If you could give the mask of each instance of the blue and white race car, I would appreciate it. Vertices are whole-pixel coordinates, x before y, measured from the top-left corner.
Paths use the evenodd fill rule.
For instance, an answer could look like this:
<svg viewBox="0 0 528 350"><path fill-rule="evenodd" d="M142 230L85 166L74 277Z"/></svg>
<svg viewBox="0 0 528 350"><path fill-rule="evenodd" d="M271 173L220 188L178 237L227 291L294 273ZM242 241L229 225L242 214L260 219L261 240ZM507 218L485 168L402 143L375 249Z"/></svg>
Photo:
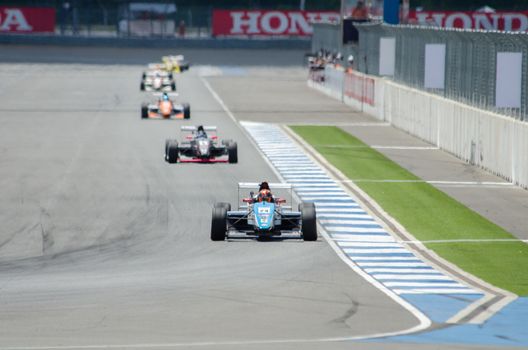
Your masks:
<svg viewBox="0 0 528 350"><path fill-rule="evenodd" d="M231 210L231 204L222 202L214 204L212 215L211 236L212 241L221 241L231 237L240 237L241 233L247 237L265 237L280 236L284 233L291 234L297 234L305 241L317 241L316 211L313 203L300 203L297 211L293 211L291 205L286 205L286 199L272 196L269 188L287 190L291 197L292 185L280 183L271 184L261 183L238 183L238 190L240 199L240 190L260 190L256 195L253 191L249 192L249 197L242 198L242 203L237 210ZM262 190L263 184L267 185L267 192Z"/></svg>

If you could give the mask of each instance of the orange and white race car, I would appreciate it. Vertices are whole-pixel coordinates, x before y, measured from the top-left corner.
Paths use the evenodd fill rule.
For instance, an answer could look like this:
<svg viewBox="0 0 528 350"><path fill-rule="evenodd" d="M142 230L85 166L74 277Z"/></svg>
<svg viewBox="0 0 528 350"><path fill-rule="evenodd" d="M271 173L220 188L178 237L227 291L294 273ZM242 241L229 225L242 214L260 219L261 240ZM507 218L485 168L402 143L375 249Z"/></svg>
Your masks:
<svg viewBox="0 0 528 350"><path fill-rule="evenodd" d="M141 119L190 119L190 106L188 103L184 103L178 104L169 98L169 94L165 93L160 94L153 94L160 97L157 101L149 103L143 103L141 106ZM175 93L170 95L176 95Z"/></svg>

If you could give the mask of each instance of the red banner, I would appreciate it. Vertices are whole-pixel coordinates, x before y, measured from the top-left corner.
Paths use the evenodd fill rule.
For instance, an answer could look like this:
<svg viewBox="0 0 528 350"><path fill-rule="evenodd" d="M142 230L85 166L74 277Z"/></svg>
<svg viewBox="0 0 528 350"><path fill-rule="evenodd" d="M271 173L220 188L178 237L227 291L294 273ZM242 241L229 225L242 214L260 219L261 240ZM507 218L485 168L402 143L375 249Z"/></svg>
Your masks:
<svg viewBox="0 0 528 350"><path fill-rule="evenodd" d="M339 13L324 11L319 12L311 11L272 11L250 10L213 10L213 36L310 36L313 32L312 23L339 23Z"/></svg>
<svg viewBox="0 0 528 350"><path fill-rule="evenodd" d="M412 10L409 14L409 24L413 24L442 27L471 29L498 30L522 32L528 31L528 11L520 12L496 12L492 13L476 12L433 11L424 11L419 12Z"/></svg>
<svg viewBox="0 0 528 350"><path fill-rule="evenodd" d="M355 99L358 101L374 106L375 102L375 80L372 78L351 73L347 73L345 76L344 88L344 92L347 97Z"/></svg>
<svg viewBox="0 0 528 350"><path fill-rule="evenodd" d="M0 32L23 33L46 32L55 32L55 25L56 17L54 8L43 8L21 7L0 7Z"/></svg>

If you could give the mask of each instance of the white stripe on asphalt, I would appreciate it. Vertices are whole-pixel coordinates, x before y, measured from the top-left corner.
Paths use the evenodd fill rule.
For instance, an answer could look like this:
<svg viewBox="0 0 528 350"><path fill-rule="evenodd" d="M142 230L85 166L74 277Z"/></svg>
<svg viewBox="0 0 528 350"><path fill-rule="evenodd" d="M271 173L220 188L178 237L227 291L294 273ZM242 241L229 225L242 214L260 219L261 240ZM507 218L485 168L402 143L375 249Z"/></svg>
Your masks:
<svg viewBox="0 0 528 350"><path fill-rule="evenodd" d="M386 262L357 262L358 265L362 267L385 267L389 266L399 267L413 267L422 266L424 267L429 266L422 262L390 262L390 265ZM355 257L351 257L355 260L356 260Z"/></svg>
<svg viewBox="0 0 528 350"><path fill-rule="evenodd" d="M370 274L393 273L407 273L428 274L439 274L441 273L432 268L366 268L365 271L366 272Z"/></svg>
<svg viewBox="0 0 528 350"><path fill-rule="evenodd" d="M399 295L406 294L477 294L482 295L482 293L471 289L439 289L430 288L426 289L393 289L394 292Z"/></svg>
<svg viewBox="0 0 528 350"><path fill-rule="evenodd" d="M336 242L339 246L343 248L350 247L369 247L390 248L399 248L403 247L400 244L396 243L383 243L363 242Z"/></svg>
<svg viewBox="0 0 528 350"><path fill-rule="evenodd" d="M325 227L328 231L333 232L348 232L352 234L357 233L384 233L388 235L388 234L385 229L381 228L375 228L353 227L345 227L339 226L325 225Z"/></svg>
<svg viewBox="0 0 528 350"><path fill-rule="evenodd" d="M379 227L379 225L376 221L372 220L349 220L351 219L346 220L342 219L320 219L319 222L326 225L339 224L362 225L366 225L375 226Z"/></svg>
<svg viewBox="0 0 528 350"><path fill-rule="evenodd" d="M450 277L443 275L434 275L434 276L427 274L418 274L420 275L412 274L408 275L390 274L381 274L373 276L378 280L396 280L401 281L399 280L414 281L424 280L433 281L454 281Z"/></svg>
<svg viewBox="0 0 528 350"><path fill-rule="evenodd" d="M363 261L367 262L380 261L385 261L386 266L381 266L389 269L392 265L392 261L406 261L418 263L422 261L413 256L399 257L394 257L390 256L384 257L365 257L361 256L363 257L356 257L355 256L354 261Z"/></svg>
<svg viewBox="0 0 528 350"><path fill-rule="evenodd" d="M343 241L369 242L395 242L395 240L392 236L388 235L356 235L356 236L349 234L331 234L331 238L334 240Z"/></svg>
<svg viewBox="0 0 528 350"><path fill-rule="evenodd" d="M344 214L341 212L337 213L333 212L326 212L324 213L317 213L317 217L320 218L331 217L336 218L340 218L361 219L370 219L365 221L375 220L369 215L367 214Z"/></svg>
<svg viewBox="0 0 528 350"><path fill-rule="evenodd" d="M467 290L467 287L453 281L452 283L440 283L418 282L384 282L384 284L388 287L421 287L425 288L436 287L443 287L462 288L466 288Z"/></svg>
<svg viewBox="0 0 528 350"><path fill-rule="evenodd" d="M403 248L347 248L343 249L347 254L359 253L384 254L411 254L409 251Z"/></svg>

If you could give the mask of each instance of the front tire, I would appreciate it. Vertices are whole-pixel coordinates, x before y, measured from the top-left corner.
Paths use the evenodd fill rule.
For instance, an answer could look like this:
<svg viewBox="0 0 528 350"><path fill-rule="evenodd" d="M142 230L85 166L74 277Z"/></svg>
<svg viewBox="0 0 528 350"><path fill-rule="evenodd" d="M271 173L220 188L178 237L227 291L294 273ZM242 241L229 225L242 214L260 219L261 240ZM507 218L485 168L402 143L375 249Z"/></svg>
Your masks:
<svg viewBox="0 0 528 350"><path fill-rule="evenodd" d="M191 115L190 105L188 103L184 103L182 104L183 108L183 111L184 119L190 119Z"/></svg>
<svg viewBox="0 0 528 350"><path fill-rule="evenodd" d="M225 240L227 231L227 207L224 205L228 203L217 203L213 208L212 214L211 231L211 241L221 241Z"/></svg>
<svg viewBox="0 0 528 350"><path fill-rule="evenodd" d="M171 89L172 91L176 91L176 86L175 82L172 82L171 85Z"/></svg>
<svg viewBox="0 0 528 350"><path fill-rule="evenodd" d="M140 87L140 91L145 91L145 86L144 82L141 82Z"/></svg>
<svg viewBox="0 0 528 350"><path fill-rule="evenodd" d="M302 203L299 207L301 214L301 226L302 234L304 241L317 241L317 231L316 216L316 212L314 203Z"/></svg>
<svg viewBox="0 0 528 350"><path fill-rule="evenodd" d="M173 140L167 140L166 143L166 153L165 158L168 163L172 164L177 163L179 155L179 150L177 141Z"/></svg>
<svg viewBox="0 0 528 350"><path fill-rule="evenodd" d="M148 104L145 103L141 105L141 118L143 119L147 119L148 117Z"/></svg>
<svg viewBox="0 0 528 350"><path fill-rule="evenodd" d="M235 142L231 142L228 144L227 145L228 159L229 163L233 164L238 162L238 156L237 147L237 143Z"/></svg>

